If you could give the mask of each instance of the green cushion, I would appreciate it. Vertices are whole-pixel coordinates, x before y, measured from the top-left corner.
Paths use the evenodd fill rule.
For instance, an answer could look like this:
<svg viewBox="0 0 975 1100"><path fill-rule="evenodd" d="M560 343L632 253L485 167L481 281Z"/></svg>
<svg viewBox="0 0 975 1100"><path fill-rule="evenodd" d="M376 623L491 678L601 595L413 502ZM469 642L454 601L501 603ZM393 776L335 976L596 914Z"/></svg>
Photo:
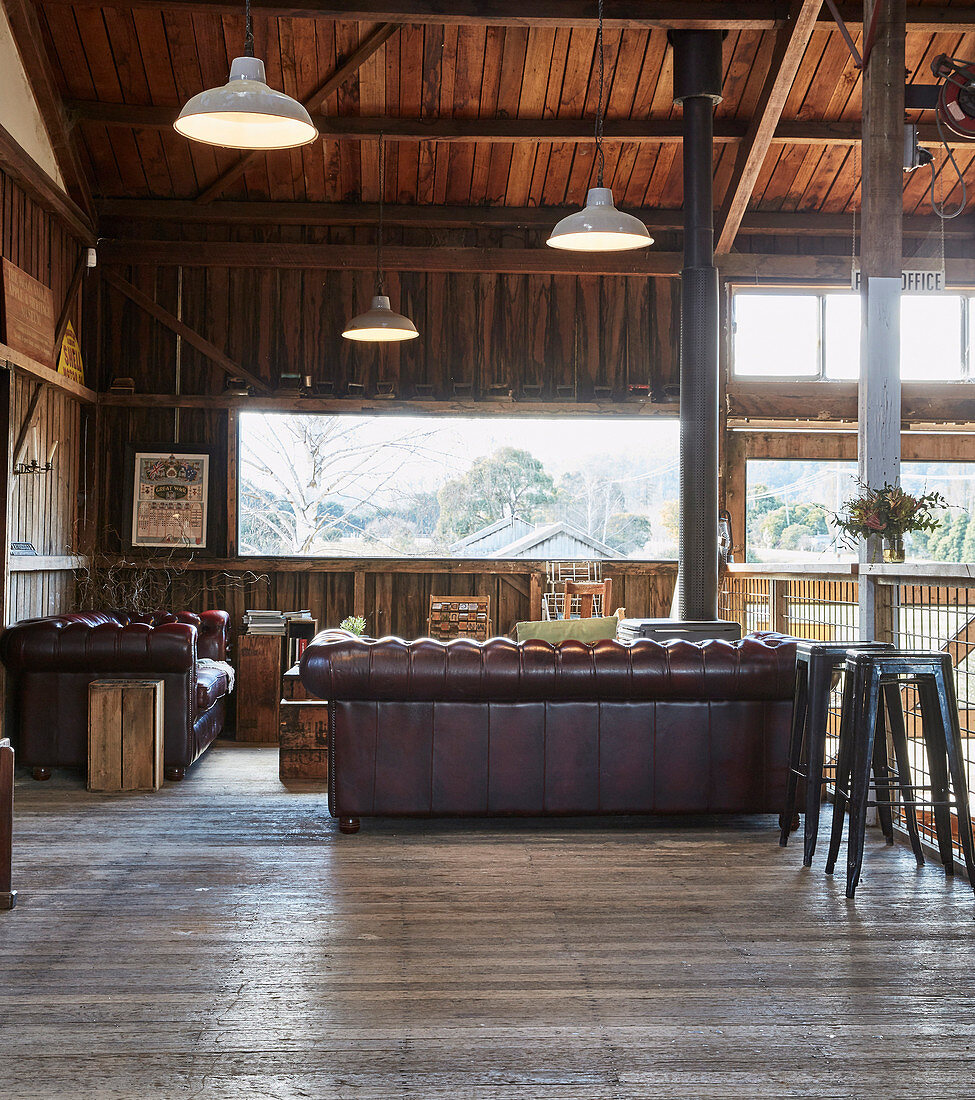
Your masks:
<svg viewBox="0 0 975 1100"><path fill-rule="evenodd" d="M616 616L605 617L564 619L534 622L520 622L516 624L517 642L521 642L531 639L545 640L553 644L568 640L574 640L589 643L607 639L615 639L618 621Z"/></svg>

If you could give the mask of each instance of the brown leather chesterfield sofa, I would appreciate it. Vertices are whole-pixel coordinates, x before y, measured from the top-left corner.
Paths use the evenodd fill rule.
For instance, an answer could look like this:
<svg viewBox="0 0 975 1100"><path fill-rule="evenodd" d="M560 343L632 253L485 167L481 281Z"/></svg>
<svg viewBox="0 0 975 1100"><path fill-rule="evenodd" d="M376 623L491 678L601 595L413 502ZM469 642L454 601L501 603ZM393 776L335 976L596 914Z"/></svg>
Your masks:
<svg viewBox="0 0 975 1100"><path fill-rule="evenodd" d="M361 817L370 815L457 816L713 813L779 813L784 803L795 666L795 640L776 635L747 636L739 642L598 643L491 640L487 642L383 639L367 642L338 631L323 632L307 647L300 666L304 686L329 702L329 810L344 832L356 832Z"/></svg>
<svg viewBox="0 0 975 1100"><path fill-rule="evenodd" d="M207 748L223 729L228 682L225 671L198 665L198 657L226 662L229 637L229 614L214 610L199 613L157 611L145 616L116 611L74 613L22 621L7 629L0 638L0 658L15 680L18 718L18 762L32 767L35 779L48 779L52 766L86 767L87 758L88 683L98 678L157 678L164 681L164 765L167 780L182 779L186 770Z"/></svg>

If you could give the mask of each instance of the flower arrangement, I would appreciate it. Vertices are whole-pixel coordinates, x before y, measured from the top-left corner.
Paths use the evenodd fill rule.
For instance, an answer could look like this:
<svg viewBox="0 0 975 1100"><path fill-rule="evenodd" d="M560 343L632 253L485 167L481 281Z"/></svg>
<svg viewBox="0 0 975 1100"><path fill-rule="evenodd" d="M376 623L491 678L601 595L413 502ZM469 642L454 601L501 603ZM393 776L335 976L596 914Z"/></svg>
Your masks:
<svg viewBox="0 0 975 1100"><path fill-rule="evenodd" d="M340 623L340 628L348 631L356 635L361 636L365 634L367 624L365 618L358 616L349 616Z"/></svg>
<svg viewBox="0 0 975 1100"><path fill-rule="evenodd" d="M877 535L892 543L901 542L905 533L916 531L934 531L941 525L941 521L932 515L932 509L949 507L945 498L936 491L917 496L908 493L899 486L886 483L879 489L871 488L862 481L857 482L863 492L844 503L840 512L831 514L833 523L843 534L848 545L856 546L856 540Z"/></svg>

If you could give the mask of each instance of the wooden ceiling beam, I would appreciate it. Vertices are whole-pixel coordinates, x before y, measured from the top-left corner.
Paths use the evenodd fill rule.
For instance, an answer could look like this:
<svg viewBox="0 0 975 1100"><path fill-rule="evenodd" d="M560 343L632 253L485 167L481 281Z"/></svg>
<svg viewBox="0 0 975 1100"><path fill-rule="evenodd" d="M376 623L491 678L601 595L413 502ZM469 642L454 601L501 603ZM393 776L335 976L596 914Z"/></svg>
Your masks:
<svg viewBox="0 0 975 1100"><path fill-rule="evenodd" d="M595 142L592 119L555 119L499 118L495 119L405 118L316 115L313 120L324 138L335 140L377 140L381 133L388 142L432 141L437 142L511 143L540 142L590 144ZM179 108L150 105L133 105L91 101L71 100L66 103L69 126L88 121L114 127L171 131ZM780 120L771 138L771 145L853 145L861 139L860 120L813 121L793 119ZM604 141L637 144L679 144L683 137L680 119L611 119L604 122ZM715 120L714 137L716 145L743 141L747 126L732 120ZM920 144L941 144L936 125L924 122L918 126ZM970 140L947 133L948 144L958 148L970 146Z"/></svg>
<svg viewBox="0 0 975 1100"><path fill-rule="evenodd" d="M789 24L778 32L769 71L744 139L739 147L733 172L717 221L715 233L715 254L722 255L730 252L772 140L807 45L814 30L823 0L793 0Z"/></svg>
<svg viewBox="0 0 975 1100"><path fill-rule="evenodd" d="M265 17L314 18L348 21L444 25L511 26L550 28L581 27L592 29L597 25L592 0L538 0L530 5L518 0L459 0L446 6L441 0L348 0L253 0L252 11ZM788 20L789 4L784 1L768 3L730 3L713 0L606 0L605 25L612 29L702 29L762 31L779 28ZM975 25L975 7L912 4L907 7L908 29L924 33L965 33ZM111 0L112 8L180 11L217 16L241 14L239 0ZM37 0L43 6L67 5L76 8L100 8L109 6L108 0ZM848 26L860 26L863 21L862 6L857 3L839 4L839 12ZM819 23L833 23L831 14L825 10L818 15Z"/></svg>
<svg viewBox="0 0 975 1100"><path fill-rule="evenodd" d="M393 246L383 249L383 266L388 271L427 273L516 274L556 275L677 276L683 267L681 252L650 251L624 254L563 254L548 248L505 248ZM114 239L103 242L99 249L100 265L262 268L289 270L342 270L374 271L376 250L371 246L257 242L251 243ZM715 259L722 276L736 279L761 280L768 283L793 280L848 285L850 277L850 256L733 253ZM947 259L946 272L948 283L957 286L975 286L975 260Z"/></svg>
<svg viewBox="0 0 975 1100"><path fill-rule="evenodd" d="M649 252L622 254L564 254L550 248L497 248L392 246L383 248L383 266L386 271L622 275L627 276L672 275L681 270L681 253ZM372 245L281 244L139 240L109 240L99 246L100 265L180 265L186 267L225 267L375 271L376 251Z"/></svg>
<svg viewBox="0 0 975 1100"><path fill-rule="evenodd" d="M596 29L596 5L590 0L536 0L527 4L520 0L460 0L447 4L440 0L293 0L252 0L253 13L270 17L317 18L345 21L445 25L514 26L545 28L578 27ZM720 0L606 0L604 22L608 29L719 29L761 31L771 29L786 21L788 3L745 2L732 4ZM111 6L138 9L185 11L222 16L240 14L241 4L233 0L112 0ZM44 4L68 4L75 7L106 7L109 0L39 0Z"/></svg>
<svg viewBox="0 0 975 1100"><path fill-rule="evenodd" d="M318 111L325 99L345 83L350 77L398 31L399 27L393 23L385 23L376 28L365 37L351 54L337 65L335 69L314 91L303 100L303 104L310 113ZM245 172L247 168L266 155L263 150L246 154L224 172L197 196L196 201L202 204L210 203L221 194Z"/></svg>
<svg viewBox="0 0 975 1100"><path fill-rule="evenodd" d="M28 82L53 148L54 155L71 199L88 215L94 210L91 189L73 142L61 98L44 44L38 17L32 0L0 0L10 25L15 45L24 67Z"/></svg>
<svg viewBox="0 0 975 1100"><path fill-rule="evenodd" d="M243 201L223 201L201 206L190 200L146 199L111 199L98 202L101 231L106 236L114 236L117 231L111 223L123 225L136 221L171 222L206 225L374 226L379 218L377 204ZM549 228L572 210L567 207L457 206L385 204L384 219L390 225L423 228ZM831 237L852 235L852 219L850 214L751 212L744 217L738 234L751 235L801 235ZM652 230L680 232L683 224L681 210L641 208L640 213ZM924 238L940 232L939 220L933 216L905 216L905 235ZM968 215L945 222L945 239L971 240L975 235L975 215Z"/></svg>
<svg viewBox="0 0 975 1100"><path fill-rule="evenodd" d="M559 143L594 144L593 121L586 119L556 119L498 118L494 119L406 118L316 115L313 119L323 138L334 140L378 140L381 133L387 142L411 142L415 141L493 143ZM70 127L86 121L114 127L171 132L179 108L150 105L132 105L92 101L70 100L65 104ZM861 138L860 120L815 121L792 119L780 120L771 138L771 145L855 145ZM682 125L679 119L613 119L604 121L604 141L632 144L679 144L682 139ZM714 125L714 142L720 145L741 142L746 136L746 125L732 120L717 119ZM920 145L941 143L935 123L921 123L918 127ZM946 132L947 143L954 148L970 147L972 141Z"/></svg>

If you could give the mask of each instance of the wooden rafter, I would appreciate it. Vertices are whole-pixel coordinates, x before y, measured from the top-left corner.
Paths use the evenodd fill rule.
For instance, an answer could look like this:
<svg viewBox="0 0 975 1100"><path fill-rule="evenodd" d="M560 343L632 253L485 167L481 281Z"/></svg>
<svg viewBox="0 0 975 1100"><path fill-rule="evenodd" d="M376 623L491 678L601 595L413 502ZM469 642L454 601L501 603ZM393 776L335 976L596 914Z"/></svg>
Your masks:
<svg viewBox="0 0 975 1100"><path fill-rule="evenodd" d="M54 182L4 128L0 125L0 159L4 172L17 182L42 208L55 215L76 238L87 244L94 244L94 231L88 216Z"/></svg>
<svg viewBox="0 0 975 1100"><path fill-rule="evenodd" d="M596 26L596 5L590 0L463 0L444 4L443 0L337 0L253 0L252 11L268 16L323 18L343 21L446 25L498 25L558 28L570 26L592 28ZM752 2L731 4L718 0L607 0L605 7L605 26L618 29L641 29L652 28L768 30L785 20L789 4ZM234 0L123 0L115 6L183 11L221 15L240 15L240 4ZM66 3L76 6L101 7L107 0L41 0L49 4Z"/></svg>
<svg viewBox="0 0 975 1100"><path fill-rule="evenodd" d="M419 141L496 143L559 143L592 144L595 140L591 119L528 118L465 119L443 118L404 118L316 115L314 121L323 137L333 140L375 140L381 135L389 142L415 142ZM170 132L178 110L168 107L131 105L91 101L67 101L69 123L92 122L107 126ZM771 138L772 145L852 145L860 141L861 127L857 120L828 121L780 120ZM648 144L679 144L682 139L681 119L609 119L604 124L603 140L607 143ZM743 141L748 127L734 120L716 120L713 128L715 144L731 144ZM919 125L919 141L923 144L941 142L935 123ZM949 145L959 148L971 147L970 140L946 133Z"/></svg>
<svg viewBox="0 0 975 1100"><path fill-rule="evenodd" d="M715 238L715 253L722 254L730 252L756 182L767 154L808 42L815 28L823 0L794 0L788 25L778 32L770 68L745 138L738 150L734 171L717 222Z"/></svg>
<svg viewBox="0 0 975 1100"><path fill-rule="evenodd" d="M94 209L90 186L73 143L62 102L45 48L37 13L31 0L0 0L6 13L17 49L24 67L31 90L50 140L58 165L72 198L89 214Z"/></svg>
<svg viewBox="0 0 975 1100"><path fill-rule="evenodd" d="M555 275L673 276L679 274L683 265L681 253L650 250L638 253L591 253L584 257L577 253L560 254L556 249L538 248L417 247L394 246L384 250L383 261L386 271L434 273L443 272ZM327 270L374 271L375 248L365 245L340 245L166 241L144 240L111 240L100 245L100 262L104 265L168 265L190 267L263 268L285 270ZM793 279L836 283L850 279L850 255L841 256L733 253L715 259L722 274L731 278ZM956 286L975 286L975 260L948 259L945 267L948 283Z"/></svg>
<svg viewBox="0 0 975 1100"><path fill-rule="evenodd" d="M108 223L116 223L121 227L134 221L175 222L184 224L376 226L379 206L371 203L335 203L252 201L219 201L202 207L190 200L150 199L110 199L99 202L98 211L104 236L114 236ZM437 228L508 227L546 229L571 212L569 207L454 206L390 204L384 206L384 219L388 225ZM850 237L852 229L850 214L842 214L756 211L745 215L738 233L744 235L801 235ZM642 208L639 212L653 232L682 232L683 220L681 210ZM934 216L905 216L905 235L926 238L942 229ZM975 235L975 215L966 215L944 223L945 239L971 240Z"/></svg>
<svg viewBox="0 0 975 1100"><path fill-rule="evenodd" d="M593 0L536 0L531 4L520 0L458 0L447 5L441 0L330 0L254 0L253 11L264 16L410 24L542 27L560 29L568 26L594 28L596 21ZM716 0L606 0L605 25L612 29L702 29L763 31L780 27L788 19L789 5L786 1L733 3ZM907 22L912 29L930 33L964 33L975 24L975 10L971 7L913 4L907 8ZM240 0L112 0L112 8L183 11L219 16L240 14ZM842 17L849 26L863 25L862 6L854 2L838 5ZM109 6L106 0L39 0L44 6L67 5L77 8ZM819 22L833 22L827 10L819 15Z"/></svg>
<svg viewBox="0 0 975 1100"><path fill-rule="evenodd" d="M261 392L268 393L268 386L263 380L232 360L219 348L158 304L153 299L103 265L99 270L106 283L118 291L213 362L229 376L243 378Z"/></svg>
<svg viewBox="0 0 975 1100"><path fill-rule="evenodd" d="M57 320L55 328L54 350L55 360L59 356L62 343L78 293L81 287L86 265L86 258L85 249L79 253L68 289Z"/></svg>
<svg viewBox="0 0 975 1100"><path fill-rule="evenodd" d="M336 67L326 80L317 87L303 102L309 112L317 112L326 98L335 91L358 70L365 61L380 49L399 28L397 24L387 23L378 27L365 37L356 49ZM262 152L254 152L246 155L225 171L197 197L197 202L204 204L211 202L225 191L227 187L241 176L246 169L266 154Z"/></svg>

